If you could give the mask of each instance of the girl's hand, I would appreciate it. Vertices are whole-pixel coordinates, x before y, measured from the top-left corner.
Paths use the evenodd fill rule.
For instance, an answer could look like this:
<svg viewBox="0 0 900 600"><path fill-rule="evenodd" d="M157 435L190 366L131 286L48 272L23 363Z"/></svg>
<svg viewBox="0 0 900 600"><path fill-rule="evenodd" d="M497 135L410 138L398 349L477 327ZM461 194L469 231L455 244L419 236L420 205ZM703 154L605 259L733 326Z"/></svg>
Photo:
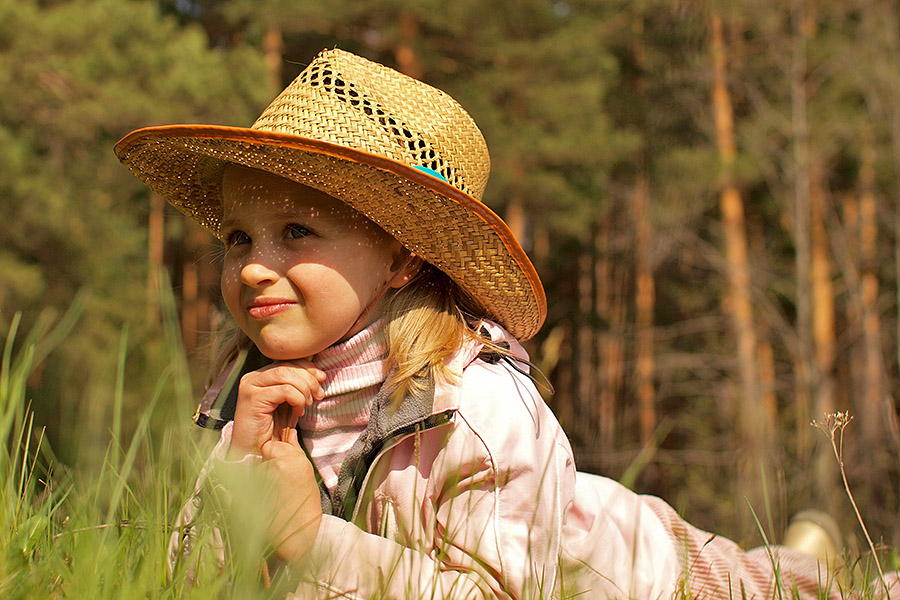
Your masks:
<svg viewBox="0 0 900 600"><path fill-rule="evenodd" d="M282 430L286 428L293 429L307 407L315 400L320 400L325 396L321 385L325 380L325 373L307 359L274 363L245 375L240 380L229 459L239 459L251 453L261 453L262 446L273 440L280 440Z"/></svg>
<svg viewBox="0 0 900 600"><path fill-rule="evenodd" d="M269 536L277 558L288 564L298 565L315 540L322 516L320 494L312 466L299 444L296 429L291 429L286 436L286 441L270 440L263 444L261 450L264 460L263 464L272 492L268 497L269 505L264 508L270 515Z"/></svg>

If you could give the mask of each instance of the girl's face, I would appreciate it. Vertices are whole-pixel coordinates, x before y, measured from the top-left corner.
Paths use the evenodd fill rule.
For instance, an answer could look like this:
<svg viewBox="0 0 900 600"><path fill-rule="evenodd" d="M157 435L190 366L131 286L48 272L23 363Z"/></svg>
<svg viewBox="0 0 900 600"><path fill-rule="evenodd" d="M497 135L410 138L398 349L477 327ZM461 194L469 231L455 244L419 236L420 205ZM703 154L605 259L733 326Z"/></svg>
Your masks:
<svg viewBox="0 0 900 600"><path fill-rule="evenodd" d="M265 356L275 360L291 360L311 356L363 329L377 317L377 310L370 310L362 321L357 322L360 315L388 284L405 255L400 243L360 214L328 195L265 172L247 168L230 166L226 168L223 184L223 215L222 226L226 247L221 283L225 303L238 324Z"/></svg>

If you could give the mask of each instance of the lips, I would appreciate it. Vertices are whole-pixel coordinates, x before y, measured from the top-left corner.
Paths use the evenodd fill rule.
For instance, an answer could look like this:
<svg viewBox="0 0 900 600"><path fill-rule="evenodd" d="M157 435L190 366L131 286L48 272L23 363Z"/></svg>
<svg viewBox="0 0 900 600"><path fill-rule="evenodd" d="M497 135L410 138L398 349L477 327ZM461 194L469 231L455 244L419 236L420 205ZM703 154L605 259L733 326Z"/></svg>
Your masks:
<svg viewBox="0 0 900 600"><path fill-rule="evenodd" d="M265 319L285 311L297 304L295 301L283 298L257 298L250 302L247 309L250 317L256 319Z"/></svg>

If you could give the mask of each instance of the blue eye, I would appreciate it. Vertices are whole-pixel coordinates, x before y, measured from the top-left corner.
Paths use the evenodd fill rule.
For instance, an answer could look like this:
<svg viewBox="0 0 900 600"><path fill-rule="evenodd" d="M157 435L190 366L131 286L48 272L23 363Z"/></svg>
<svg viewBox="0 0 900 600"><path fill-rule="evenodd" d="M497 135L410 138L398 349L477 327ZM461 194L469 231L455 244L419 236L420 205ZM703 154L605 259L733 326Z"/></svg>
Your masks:
<svg viewBox="0 0 900 600"><path fill-rule="evenodd" d="M289 224L286 228L286 234L288 238L295 239L303 238L309 236L312 232L306 227L301 225L295 224Z"/></svg>
<svg viewBox="0 0 900 600"><path fill-rule="evenodd" d="M230 233L229 233L226 239L226 247L231 247L242 244L250 243L250 237L244 231L236 230Z"/></svg>

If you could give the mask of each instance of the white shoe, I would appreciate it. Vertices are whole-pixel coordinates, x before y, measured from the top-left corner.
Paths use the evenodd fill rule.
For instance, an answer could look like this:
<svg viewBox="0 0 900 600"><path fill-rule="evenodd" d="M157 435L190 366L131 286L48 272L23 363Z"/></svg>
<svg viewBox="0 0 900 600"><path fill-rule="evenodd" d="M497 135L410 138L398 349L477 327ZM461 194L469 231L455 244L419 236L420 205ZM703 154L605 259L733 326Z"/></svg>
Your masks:
<svg viewBox="0 0 900 600"><path fill-rule="evenodd" d="M842 559L843 545L840 530L836 522L831 516L824 512L816 510L803 510L794 515L785 533L783 546L814 557L831 565L836 565Z"/></svg>

